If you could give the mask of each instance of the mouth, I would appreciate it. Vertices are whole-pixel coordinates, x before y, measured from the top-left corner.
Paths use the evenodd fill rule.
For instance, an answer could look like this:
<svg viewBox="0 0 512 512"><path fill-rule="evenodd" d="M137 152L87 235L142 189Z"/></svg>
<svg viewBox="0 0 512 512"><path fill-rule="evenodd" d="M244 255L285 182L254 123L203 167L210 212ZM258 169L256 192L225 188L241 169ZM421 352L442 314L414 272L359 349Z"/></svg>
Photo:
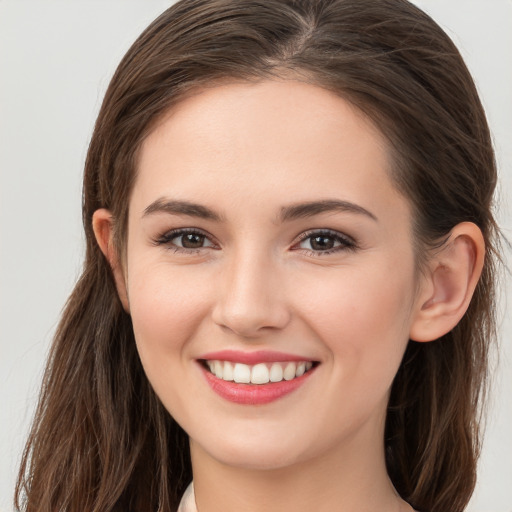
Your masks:
<svg viewBox="0 0 512 512"><path fill-rule="evenodd" d="M244 384L263 385L271 383L278 383L284 381L290 381L300 377L311 370L317 364L313 361L297 361L265 363L260 363L252 365L237 362L208 359L200 361L204 368L217 378L227 382L233 382L239 384Z"/></svg>
<svg viewBox="0 0 512 512"><path fill-rule="evenodd" d="M272 353L262 352L250 354L228 351L208 355L197 360L211 389L221 397L231 402L247 405L260 405L269 403L279 399L294 391L307 382L320 363L316 361L279 353Z"/></svg>

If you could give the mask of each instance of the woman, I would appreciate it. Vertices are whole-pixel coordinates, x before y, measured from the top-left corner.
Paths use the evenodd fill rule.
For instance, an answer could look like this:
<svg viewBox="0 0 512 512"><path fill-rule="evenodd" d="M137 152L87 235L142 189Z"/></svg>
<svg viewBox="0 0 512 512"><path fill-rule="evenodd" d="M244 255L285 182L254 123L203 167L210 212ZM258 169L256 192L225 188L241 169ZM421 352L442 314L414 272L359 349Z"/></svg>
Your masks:
<svg viewBox="0 0 512 512"><path fill-rule="evenodd" d="M87 157L84 185L84 222L88 247L84 273L71 297L55 339L39 410L20 474L19 493L26 488L26 510L174 510L197 506L198 510L401 510L463 510L473 490L479 443L479 400L484 388L488 345L493 338L494 248L497 230L490 210L496 175L488 128L472 81L453 43L426 15L405 1L200 1L178 2L146 30L123 59L107 91Z"/></svg>

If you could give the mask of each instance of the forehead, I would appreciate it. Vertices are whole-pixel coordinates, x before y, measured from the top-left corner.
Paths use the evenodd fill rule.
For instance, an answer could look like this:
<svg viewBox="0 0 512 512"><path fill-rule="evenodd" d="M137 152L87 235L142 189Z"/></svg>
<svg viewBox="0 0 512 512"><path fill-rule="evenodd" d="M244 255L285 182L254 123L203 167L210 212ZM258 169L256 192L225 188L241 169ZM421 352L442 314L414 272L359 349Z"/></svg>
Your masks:
<svg viewBox="0 0 512 512"><path fill-rule="evenodd" d="M195 88L179 101L164 115L160 118L143 144L142 151L147 151L147 146L158 144L174 130L180 137L194 139L199 144L214 140L217 145L221 139L233 149L242 141L246 147L249 139L261 144L266 136L267 142L279 135L289 134L288 141L281 138L275 141L284 145L292 139L298 141L306 139L311 142L323 130L333 131L332 135L336 137L342 136L346 141L351 133L360 139L364 131L365 139L370 139L385 152L387 143L380 131L367 116L349 102L333 92L313 84L291 79L278 79L253 82L240 81L223 83L205 88ZM295 150L301 149L297 144Z"/></svg>
<svg viewBox="0 0 512 512"><path fill-rule="evenodd" d="M321 87L293 80L273 80L254 83L230 83L202 90L178 103L158 123L142 145L134 194L139 209L153 201L156 194L169 194L214 202L229 193L233 201L247 201L256 195L272 200L308 201L332 195L349 196L351 201L364 203L379 202L379 191L403 200L389 179L390 158L385 138L369 119L347 101Z"/></svg>

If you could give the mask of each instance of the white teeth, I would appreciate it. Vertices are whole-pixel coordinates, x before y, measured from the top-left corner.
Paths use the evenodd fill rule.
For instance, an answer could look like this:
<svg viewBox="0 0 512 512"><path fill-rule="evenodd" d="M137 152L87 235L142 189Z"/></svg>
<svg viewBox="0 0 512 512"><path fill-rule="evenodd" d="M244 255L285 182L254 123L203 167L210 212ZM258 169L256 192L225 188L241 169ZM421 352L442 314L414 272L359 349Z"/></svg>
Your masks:
<svg viewBox="0 0 512 512"><path fill-rule="evenodd" d="M228 381L232 381L234 380L233 371L233 365L229 362L224 362L223 375L222 379Z"/></svg>
<svg viewBox="0 0 512 512"><path fill-rule="evenodd" d="M259 363L253 366L240 363L232 363L227 361L215 360L207 360L206 364L210 370L217 378L227 381L233 381L237 383L252 384L263 384L280 382L284 380L289 381L302 375L313 367L313 362L309 361L297 362L291 362Z"/></svg>
<svg viewBox="0 0 512 512"><path fill-rule="evenodd" d="M296 363L293 362L289 362L285 368L283 374L284 380L288 380L287 381L291 380L295 377L296 371Z"/></svg>
<svg viewBox="0 0 512 512"><path fill-rule="evenodd" d="M269 382L269 371L267 367L264 363L254 365L251 372L251 384L265 384Z"/></svg>
<svg viewBox="0 0 512 512"><path fill-rule="evenodd" d="M223 377L223 365L221 361L215 361L214 364L214 372L217 377L222 379Z"/></svg>
<svg viewBox="0 0 512 512"><path fill-rule="evenodd" d="M283 371L282 366L278 363L273 363L270 370L270 381L273 382L279 382L283 380Z"/></svg>
<svg viewBox="0 0 512 512"><path fill-rule="evenodd" d="M296 371L295 376L298 377L302 376L305 372L306 365L304 364L306 363L298 363Z"/></svg>
<svg viewBox="0 0 512 512"><path fill-rule="evenodd" d="M233 374L233 380L237 383L250 383L251 375L251 370L249 366L241 363L236 363L234 367Z"/></svg>

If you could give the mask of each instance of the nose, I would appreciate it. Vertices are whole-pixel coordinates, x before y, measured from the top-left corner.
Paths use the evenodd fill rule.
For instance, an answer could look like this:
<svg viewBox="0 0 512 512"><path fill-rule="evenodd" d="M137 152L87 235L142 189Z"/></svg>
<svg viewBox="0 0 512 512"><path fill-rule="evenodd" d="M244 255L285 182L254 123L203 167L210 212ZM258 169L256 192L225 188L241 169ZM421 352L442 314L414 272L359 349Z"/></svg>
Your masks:
<svg viewBox="0 0 512 512"><path fill-rule="evenodd" d="M283 329L289 323L291 316L283 284L283 269L279 269L277 264L273 264L270 257L259 255L253 252L245 255L234 256L231 262L227 263L218 277L220 281L217 298L212 314L213 321L220 326L244 338L258 338L272 331Z"/></svg>

